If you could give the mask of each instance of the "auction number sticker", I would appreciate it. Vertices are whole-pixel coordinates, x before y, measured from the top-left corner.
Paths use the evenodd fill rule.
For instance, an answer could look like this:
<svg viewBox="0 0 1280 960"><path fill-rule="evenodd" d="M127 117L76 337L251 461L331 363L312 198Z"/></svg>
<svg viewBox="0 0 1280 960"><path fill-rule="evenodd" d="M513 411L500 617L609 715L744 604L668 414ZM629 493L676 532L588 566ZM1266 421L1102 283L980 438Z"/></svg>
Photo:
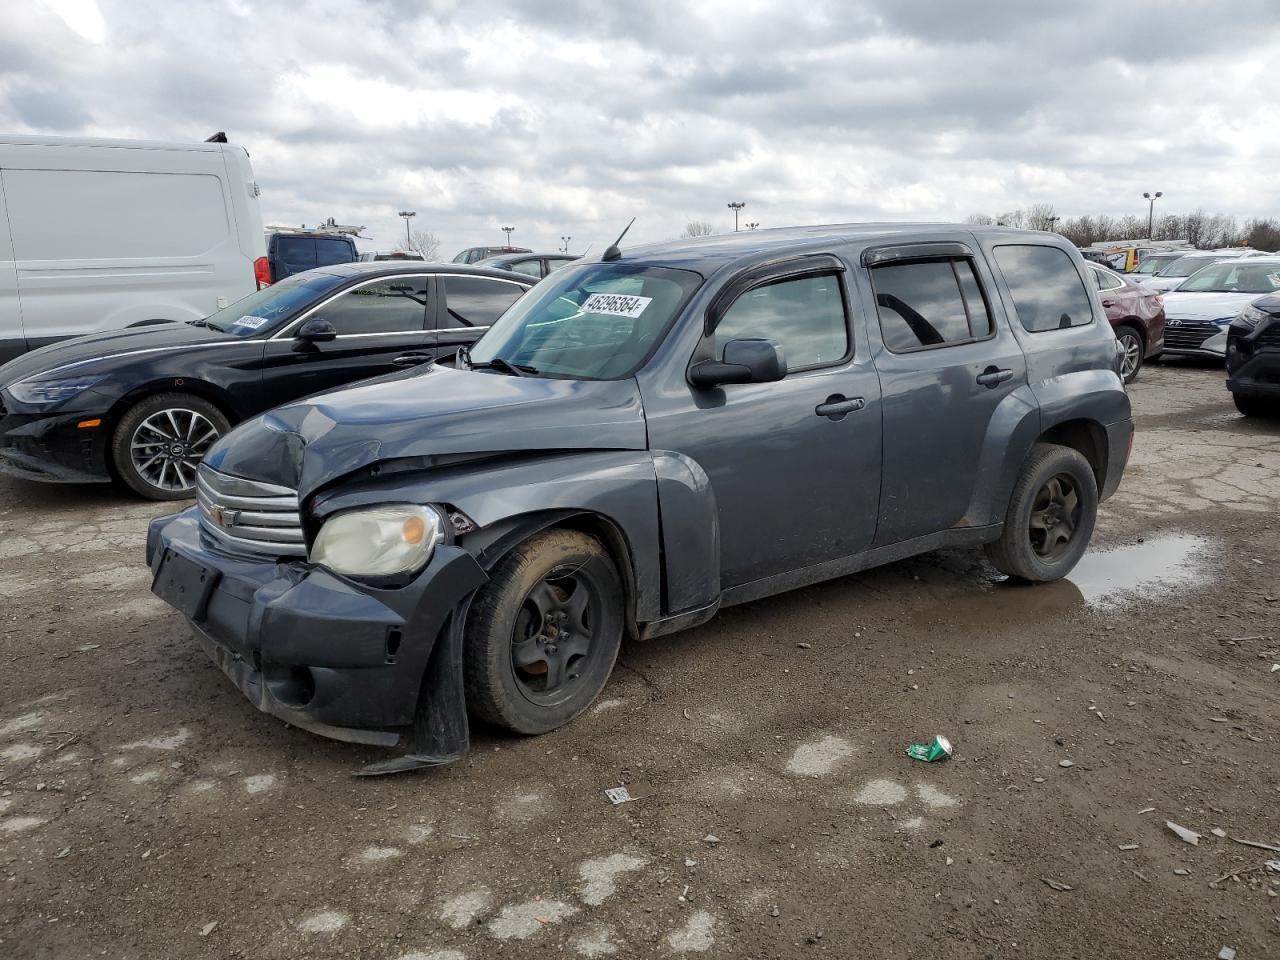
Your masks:
<svg viewBox="0 0 1280 960"><path fill-rule="evenodd" d="M598 293L590 295L582 304L581 311L585 313L620 316L634 319L640 317L652 301L650 297Z"/></svg>
<svg viewBox="0 0 1280 960"><path fill-rule="evenodd" d="M269 321L267 318L252 316L243 316L233 325L251 330L257 330Z"/></svg>

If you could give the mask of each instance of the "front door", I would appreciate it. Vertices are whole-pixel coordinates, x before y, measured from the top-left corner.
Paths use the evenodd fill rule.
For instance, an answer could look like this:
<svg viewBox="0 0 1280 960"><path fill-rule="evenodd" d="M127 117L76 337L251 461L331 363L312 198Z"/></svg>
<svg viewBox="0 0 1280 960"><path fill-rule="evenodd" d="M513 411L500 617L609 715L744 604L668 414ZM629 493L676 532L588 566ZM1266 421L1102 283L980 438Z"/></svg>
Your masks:
<svg viewBox="0 0 1280 960"><path fill-rule="evenodd" d="M305 396L411 367L431 359L432 355L425 324L433 283L427 275L395 275L362 282L337 294L308 311L265 344L262 381L262 409ZM338 330L336 339L326 342L307 341L295 337L302 324L313 318L328 320Z"/></svg>
<svg viewBox="0 0 1280 960"><path fill-rule="evenodd" d="M865 342L853 332L842 263L824 255L782 265L756 277L744 277L746 287L722 309L712 307L719 319L698 348L718 360L728 340L762 338L781 345L790 371L783 380L769 383L728 384L712 389L688 388L690 394L673 402L645 401L651 449L676 451L695 461L708 476L718 509L722 590L857 554L871 544L880 489L880 384L865 352Z"/></svg>
<svg viewBox="0 0 1280 960"><path fill-rule="evenodd" d="M869 251L871 283L876 322L869 324L876 346L875 363L882 384L884 444L882 497L875 545L885 545L964 525L978 479L979 464L990 435L990 426L1002 402L1026 383L1026 364L1021 348L1001 314L999 323L991 308L995 290L984 263L961 243L936 243Z"/></svg>

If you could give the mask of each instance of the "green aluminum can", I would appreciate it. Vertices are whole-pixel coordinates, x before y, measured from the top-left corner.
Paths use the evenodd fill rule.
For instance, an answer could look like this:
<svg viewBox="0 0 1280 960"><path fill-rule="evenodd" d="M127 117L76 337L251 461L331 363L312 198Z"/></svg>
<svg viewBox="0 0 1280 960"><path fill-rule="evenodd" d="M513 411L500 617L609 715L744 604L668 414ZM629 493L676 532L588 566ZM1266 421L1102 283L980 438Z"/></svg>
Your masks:
<svg viewBox="0 0 1280 960"><path fill-rule="evenodd" d="M944 736L937 735L927 744L913 744L908 747L906 753L910 758L926 762L934 762L952 757L953 750L952 745Z"/></svg>

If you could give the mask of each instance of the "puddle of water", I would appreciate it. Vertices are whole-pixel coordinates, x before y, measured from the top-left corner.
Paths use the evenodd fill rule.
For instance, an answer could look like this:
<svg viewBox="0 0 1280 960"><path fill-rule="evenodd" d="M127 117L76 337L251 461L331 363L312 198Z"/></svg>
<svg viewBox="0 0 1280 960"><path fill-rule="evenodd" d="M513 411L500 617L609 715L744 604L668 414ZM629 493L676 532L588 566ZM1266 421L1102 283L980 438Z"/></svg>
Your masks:
<svg viewBox="0 0 1280 960"><path fill-rule="evenodd" d="M1209 539L1195 535L1171 534L1148 539L1144 542L1114 549L1087 552L1068 579L1079 591L1084 601L1092 606L1113 606L1140 596L1165 595L1193 582L1202 586L1215 579L1213 565L1204 563L1212 545Z"/></svg>

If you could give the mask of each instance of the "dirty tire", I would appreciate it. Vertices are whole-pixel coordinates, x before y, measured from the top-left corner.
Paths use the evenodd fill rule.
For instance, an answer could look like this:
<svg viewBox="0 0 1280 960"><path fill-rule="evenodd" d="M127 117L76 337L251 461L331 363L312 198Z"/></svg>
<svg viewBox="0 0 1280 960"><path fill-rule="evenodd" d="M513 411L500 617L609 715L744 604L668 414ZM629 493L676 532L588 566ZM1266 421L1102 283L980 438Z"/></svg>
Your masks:
<svg viewBox="0 0 1280 960"><path fill-rule="evenodd" d="M1098 501L1097 482L1091 467L1082 454L1071 448L1054 444L1036 443L1022 466L1013 490L1000 539L985 546L991 563L1000 571L1014 578L1033 583L1051 582L1066 576L1074 567L1087 548L1095 526ZM1068 539L1059 544L1056 551L1039 552L1036 538L1044 539L1043 526L1033 529L1033 515L1043 519L1042 507L1050 498L1045 491L1052 489L1060 491L1069 488L1074 489L1076 509L1072 511L1072 530Z"/></svg>
<svg viewBox="0 0 1280 960"><path fill-rule="evenodd" d="M137 494L152 500L173 500L188 499L195 496L195 468L208 446L230 429L229 421L217 407L201 397L181 392L166 392L144 398L130 407L115 427L110 443L110 453L115 476ZM135 461L133 443L141 428L147 438L156 440L158 448L162 439L160 434L149 433L142 425L153 422L167 433L186 432L188 424L192 429L190 437L175 438L192 448L183 457L180 468L176 467L159 477L154 470L145 473ZM179 425L179 431L172 430L173 421ZM207 437L210 428L217 434ZM168 420L170 411L174 416L174 421Z"/></svg>
<svg viewBox="0 0 1280 960"><path fill-rule="evenodd" d="M497 564L471 607L466 630L465 679L468 707L475 716L522 735L547 733L576 717L596 698L608 680L621 645L625 612L625 592L611 556L596 538L575 530L553 530L536 536L516 547ZM583 649L584 636L586 652L579 655L565 652ZM574 614L577 605L586 612Z"/></svg>
<svg viewBox="0 0 1280 960"><path fill-rule="evenodd" d="M1143 354L1145 350L1145 342L1139 332L1132 325L1125 325L1116 328L1116 337L1123 351L1122 358L1122 377L1125 384L1133 383L1143 365Z"/></svg>
<svg viewBox="0 0 1280 960"><path fill-rule="evenodd" d="M1260 418L1280 418L1280 401L1268 398L1233 392L1232 397L1238 411L1245 417Z"/></svg>

